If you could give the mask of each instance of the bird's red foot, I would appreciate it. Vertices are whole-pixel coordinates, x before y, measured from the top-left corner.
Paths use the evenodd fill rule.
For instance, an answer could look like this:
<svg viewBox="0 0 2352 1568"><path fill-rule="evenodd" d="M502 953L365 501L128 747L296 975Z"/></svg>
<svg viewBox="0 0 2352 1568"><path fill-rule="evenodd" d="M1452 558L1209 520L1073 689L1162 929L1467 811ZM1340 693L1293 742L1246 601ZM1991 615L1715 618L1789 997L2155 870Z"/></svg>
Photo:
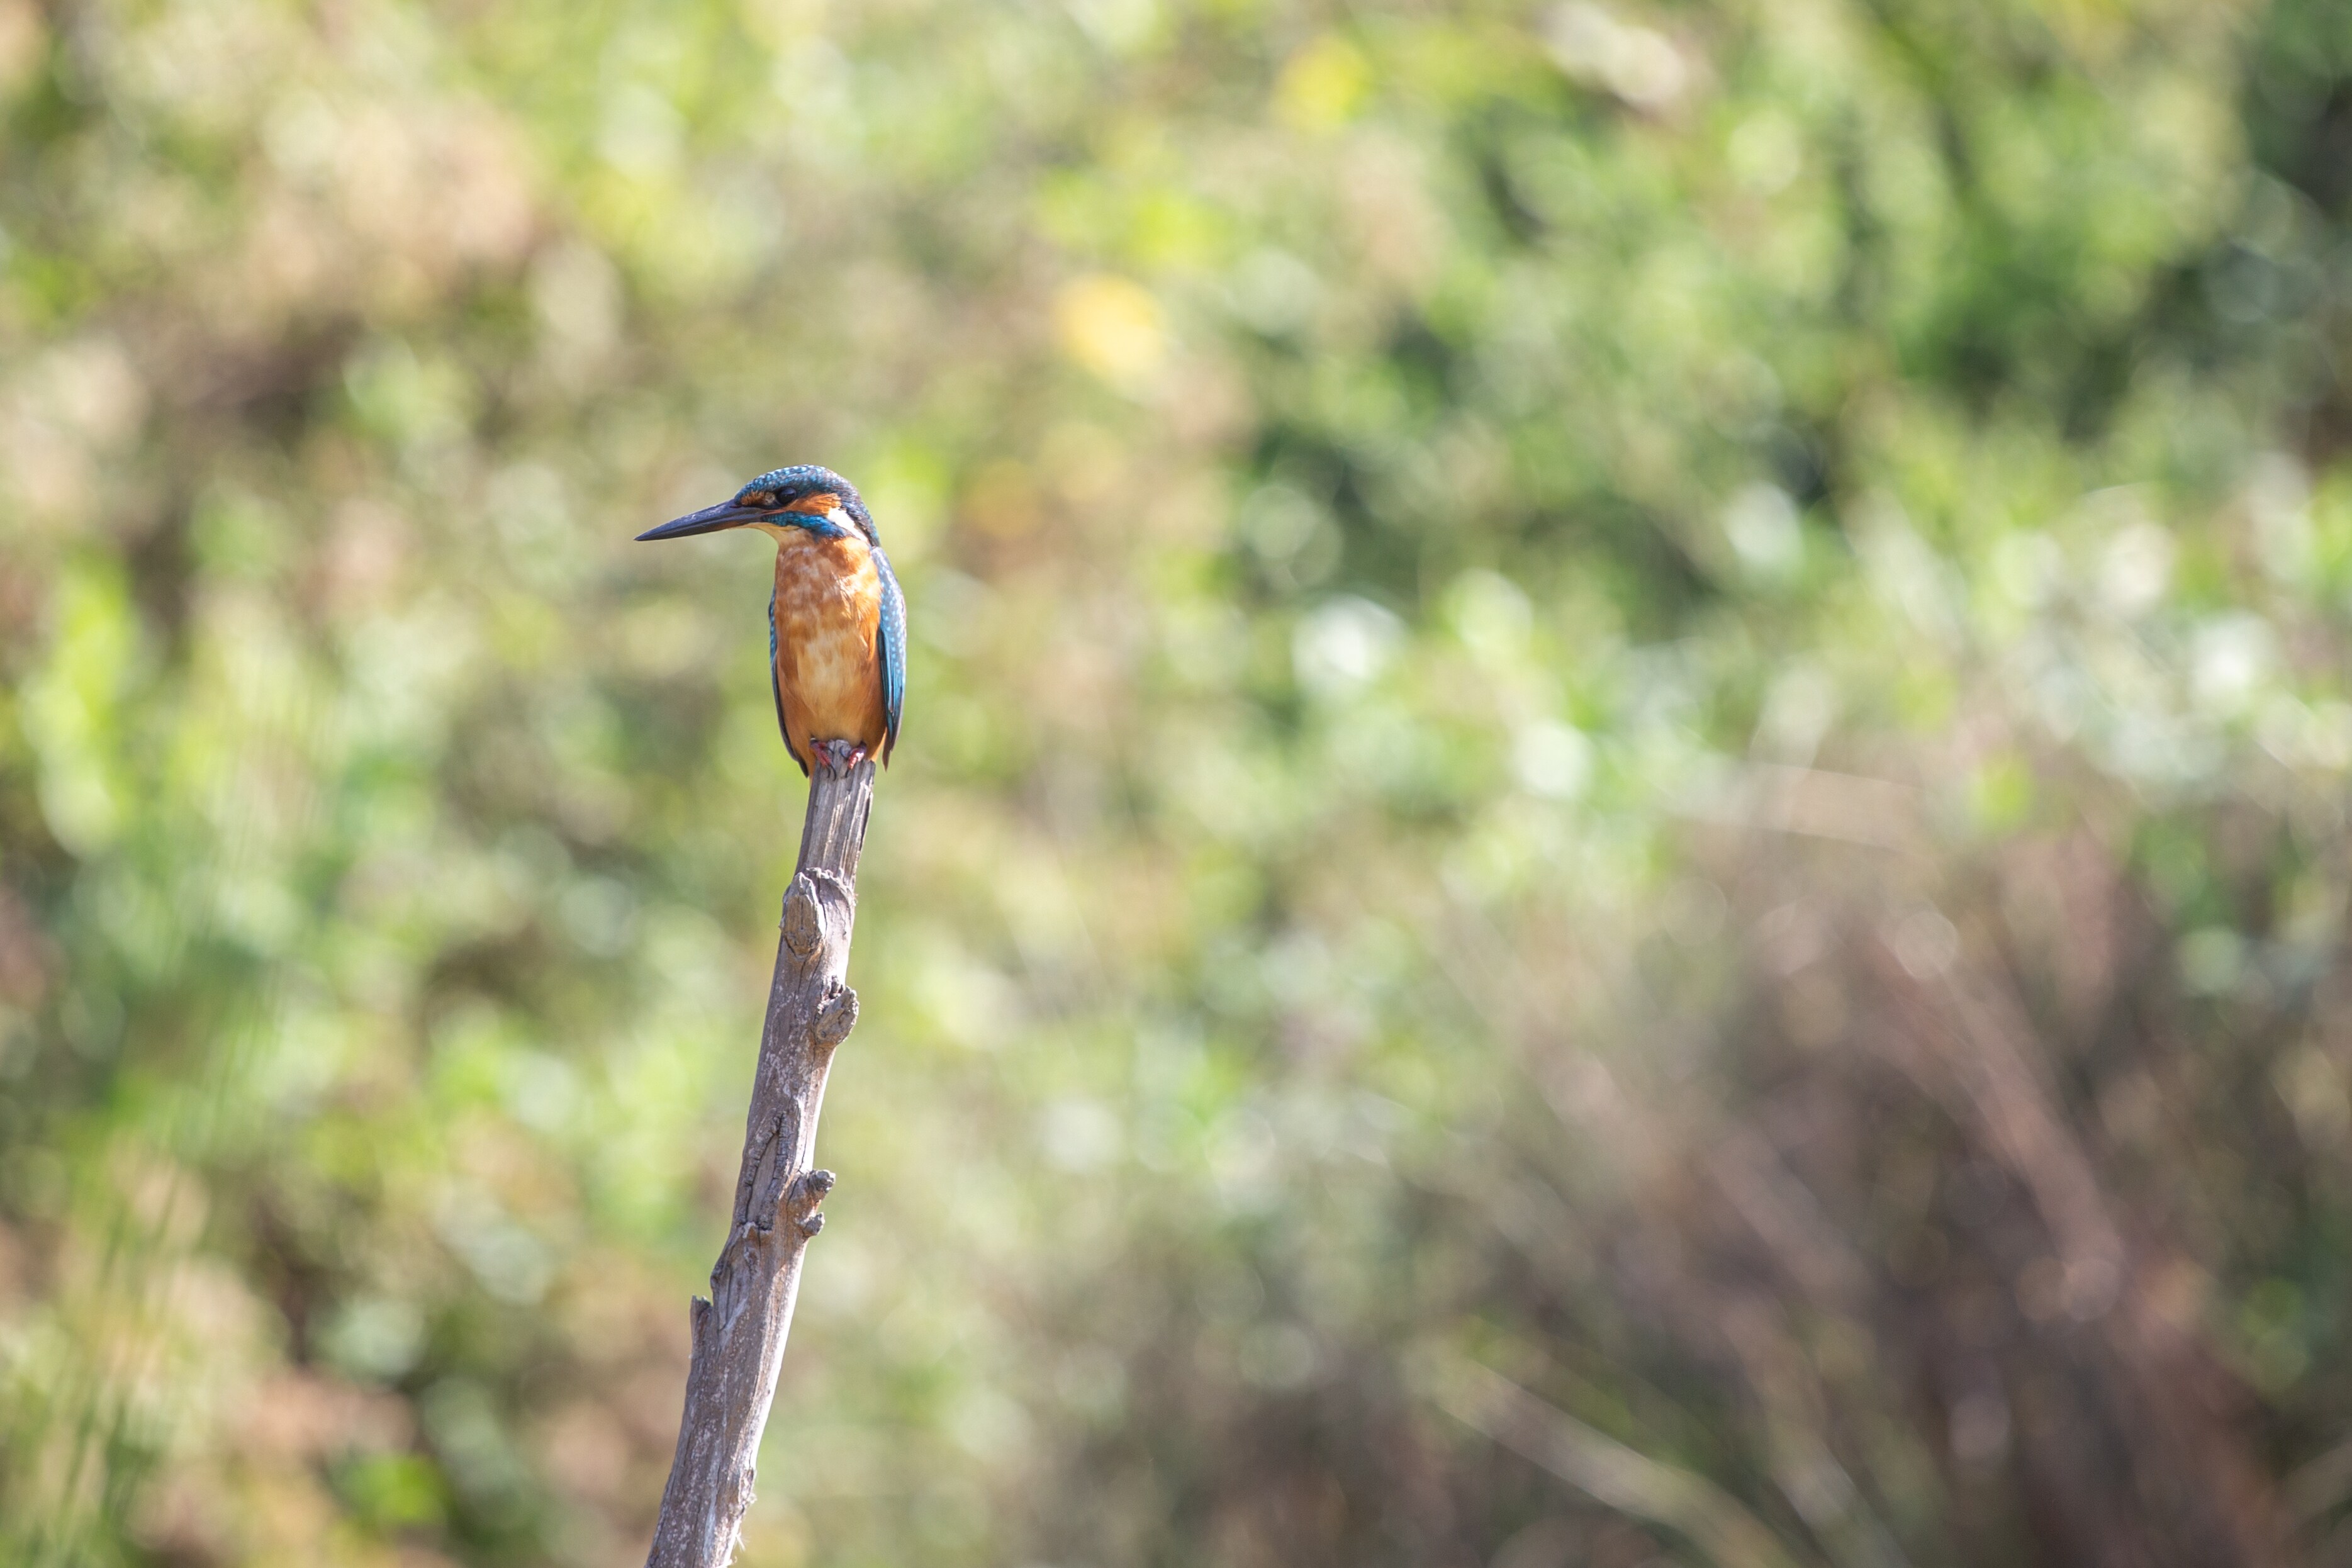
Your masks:
<svg viewBox="0 0 2352 1568"><path fill-rule="evenodd" d="M819 740L812 738L812 747L817 755L830 770L837 774L845 774L867 758L868 752L864 746L844 740Z"/></svg>

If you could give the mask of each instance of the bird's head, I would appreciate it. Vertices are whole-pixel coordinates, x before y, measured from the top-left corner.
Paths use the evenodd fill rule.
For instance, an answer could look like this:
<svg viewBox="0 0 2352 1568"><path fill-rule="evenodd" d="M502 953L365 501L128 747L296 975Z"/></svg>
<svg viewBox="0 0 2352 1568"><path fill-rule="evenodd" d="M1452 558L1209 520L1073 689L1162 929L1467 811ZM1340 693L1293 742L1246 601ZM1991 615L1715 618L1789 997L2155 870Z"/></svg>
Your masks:
<svg viewBox="0 0 2352 1568"><path fill-rule="evenodd" d="M820 532L847 531L858 534L869 544L879 543L876 528L854 485L828 468L812 464L774 469L746 483L731 499L671 521L637 536L641 542L670 539L752 525L772 533L790 528L810 529Z"/></svg>

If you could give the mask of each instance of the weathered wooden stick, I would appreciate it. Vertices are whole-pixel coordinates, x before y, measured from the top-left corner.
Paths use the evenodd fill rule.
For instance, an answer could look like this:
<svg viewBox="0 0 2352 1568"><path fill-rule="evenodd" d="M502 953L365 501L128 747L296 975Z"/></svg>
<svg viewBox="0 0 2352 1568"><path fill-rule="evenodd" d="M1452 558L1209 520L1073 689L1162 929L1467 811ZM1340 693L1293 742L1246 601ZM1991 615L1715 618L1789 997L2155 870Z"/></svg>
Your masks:
<svg viewBox="0 0 2352 1568"><path fill-rule="evenodd" d="M711 1272L711 1297L691 1303L692 1349L680 1430L647 1568L724 1568L737 1554L742 1521L751 1502L757 1454L780 1373L806 1243L824 1224L817 1206L835 1184L832 1173L811 1168L821 1103L833 1053L856 1022L857 998L844 984L856 906L855 878L871 802L875 768L869 760L841 774L820 765L811 782L797 871L783 900L781 931L729 1237Z"/></svg>

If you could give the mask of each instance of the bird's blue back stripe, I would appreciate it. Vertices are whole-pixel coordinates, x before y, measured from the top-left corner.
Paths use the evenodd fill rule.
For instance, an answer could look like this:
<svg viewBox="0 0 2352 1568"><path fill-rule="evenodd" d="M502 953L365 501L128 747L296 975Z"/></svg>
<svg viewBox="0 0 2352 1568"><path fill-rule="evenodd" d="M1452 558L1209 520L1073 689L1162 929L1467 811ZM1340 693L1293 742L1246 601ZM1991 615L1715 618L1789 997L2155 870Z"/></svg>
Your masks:
<svg viewBox="0 0 2352 1568"><path fill-rule="evenodd" d="M888 742L894 746L899 731L906 680L906 614L902 592L884 552L877 545L871 550L881 586L881 614L877 632Z"/></svg>

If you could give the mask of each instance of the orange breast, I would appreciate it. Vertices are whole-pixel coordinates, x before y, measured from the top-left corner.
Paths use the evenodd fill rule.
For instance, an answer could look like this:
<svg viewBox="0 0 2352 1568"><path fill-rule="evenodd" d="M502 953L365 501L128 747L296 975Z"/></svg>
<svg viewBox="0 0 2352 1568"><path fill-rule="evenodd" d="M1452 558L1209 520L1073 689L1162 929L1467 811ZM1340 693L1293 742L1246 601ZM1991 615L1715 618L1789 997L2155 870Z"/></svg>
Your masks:
<svg viewBox="0 0 2352 1568"><path fill-rule="evenodd" d="M869 549L860 538L823 539L801 528L775 528L779 550L775 573L776 673L788 744L804 766L814 766L810 740L846 740L878 753L887 734L877 639L881 606L880 581Z"/></svg>

